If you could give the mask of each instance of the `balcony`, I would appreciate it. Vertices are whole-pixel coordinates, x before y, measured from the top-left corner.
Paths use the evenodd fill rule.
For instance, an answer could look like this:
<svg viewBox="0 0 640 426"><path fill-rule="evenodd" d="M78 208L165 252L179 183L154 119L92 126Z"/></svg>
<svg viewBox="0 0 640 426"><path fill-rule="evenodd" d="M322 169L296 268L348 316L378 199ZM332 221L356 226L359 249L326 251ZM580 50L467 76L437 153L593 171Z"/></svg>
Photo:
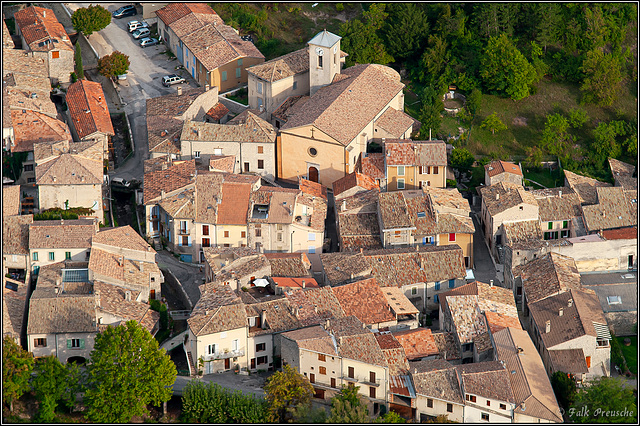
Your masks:
<svg viewBox="0 0 640 426"><path fill-rule="evenodd" d="M181 229L183 228L179 229L178 234L181 235L189 235L189 233L188 229Z"/></svg>
<svg viewBox="0 0 640 426"><path fill-rule="evenodd" d="M361 377L357 376L353 377L343 376L341 378L342 380L354 383L360 383L364 385L370 386L374 386L378 387L381 383L381 379L379 378L378 378L373 381L370 380L370 377Z"/></svg>
<svg viewBox="0 0 640 426"><path fill-rule="evenodd" d="M241 357L245 355L245 348L240 348L233 351L232 350L213 353L215 354L204 355L204 360L206 361L221 360L230 358Z"/></svg>

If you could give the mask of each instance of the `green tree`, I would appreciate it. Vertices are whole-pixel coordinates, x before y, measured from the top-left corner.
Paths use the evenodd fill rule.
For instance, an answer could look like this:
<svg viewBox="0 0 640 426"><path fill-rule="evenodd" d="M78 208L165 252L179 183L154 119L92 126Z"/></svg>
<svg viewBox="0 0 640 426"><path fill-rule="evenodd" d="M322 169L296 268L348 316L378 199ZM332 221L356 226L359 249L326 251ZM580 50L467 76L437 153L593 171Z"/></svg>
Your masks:
<svg viewBox="0 0 640 426"><path fill-rule="evenodd" d="M479 89L475 88L471 92L467 97L465 106L474 117L477 111L480 107L482 103L482 93Z"/></svg>
<svg viewBox="0 0 640 426"><path fill-rule="evenodd" d="M600 106L611 106L617 98L622 88L624 59L621 55L614 53L605 53L600 49L595 49L588 51L580 69L584 72L585 76L580 89L583 93L584 101L590 103L594 103Z"/></svg>
<svg viewBox="0 0 640 426"><path fill-rule="evenodd" d="M110 423L115 422L129 422L133 416L147 414L147 404L158 406L171 398L173 385L177 374L175 365L163 349L158 349L158 343L149 332L134 321L128 321L126 324L108 328L96 336L94 349L91 353L91 362L88 366L89 384L84 399L87 410L87 417L90 421Z"/></svg>
<svg viewBox="0 0 640 426"><path fill-rule="evenodd" d="M3 382L2 395L3 393L3 403L8 405L10 411L13 411L13 402L18 399L26 392L30 390L29 380L34 367L34 361L33 354L26 351L21 347L9 336L5 336L3 342L2 358Z"/></svg>
<svg viewBox="0 0 640 426"><path fill-rule="evenodd" d="M39 401L39 407L36 419L40 422L48 423L53 421L55 417L55 411L57 407L69 391L70 380L70 376L69 372L74 364L69 364L69 369L60 362L56 356L47 356L36 361L35 370L35 375L32 379L31 384L37 400Z"/></svg>
<svg viewBox="0 0 640 426"><path fill-rule="evenodd" d="M507 129L507 127L499 118L496 112L488 116L481 124L480 128L486 128L492 132L493 135L497 131L499 132Z"/></svg>
<svg viewBox="0 0 640 426"><path fill-rule="evenodd" d="M378 423L407 423L407 421L397 413L394 411L390 411L385 414L377 418L375 422Z"/></svg>
<svg viewBox="0 0 640 426"><path fill-rule="evenodd" d="M457 148L452 151L450 159L450 163L452 167L468 169L472 166L475 160L472 154L465 148Z"/></svg>
<svg viewBox="0 0 640 426"><path fill-rule="evenodd" d="M356 19L346 22L340 26L341 44L341 49L350 52L349 56L347 56L345 65L350 66L356 63L362 64L375 63L384 65L394 61L394 59L386 50L385 44L378 33L382 27L384 21L388 15L385 11L385 4L372 4L367 12L363 13L364 22Z"/></svg>
<svg viewBox="0 0 640 426"><path fill-rule="evenodd" d="M632 389L625 387L620 379L609 377L599 377L591 381L577 392L575 401L568 412L570 418L573 422L580 423L637 423L638 417L636 402L636 398Z"/></svg>
<svg viewBox="0 0 640 426"><path fill-rule="evenodd" d="M84 77L83 63L82 61L81 46L79 42L76 43L74 59L75 59L75 72L78 79L83 79Z"/></svg>
<svg viewBox="0 0 640 426"><path fill-rule="evenodd" d="M447 89L449 83L453 78L447 63L450 61L450 54L447 43L443 38L436 35L430 35L428 41L428 45L421 57L420 64L421 68L420 79L423 84L435 88L437 93L444 93Z"/></svg>
<svg viewBox="0 0 640 426"><path fill-rule="evenodd" d="M300 406L309 404L313 395L313 387L306 378L289 365L284 365L283 370L275 373L268 379L264 387L265 394L271 411L275 419L282 423L291 419L296 408Z"/></svg>
<svg viewBox="0 0 640 426"><path fill-rule="evenodd" d="M111 20L111 13L103 7L99 5L91 5L87 8L81 8L76 10L71 17L72 23L75 30L81 32L88 37L94 32L100 31L110 24Z"/></svg>
<svg viewBox="0 0 640 426"><path fill-rule="evenodd" d="M568 132L569 128L569 122L564 116L557 114L548 115L542 135L542 139L540 145L547 153L560 157L561 159L565 159L569 157L569 153L574 141L574 137Z"/></svg>
<svg viewBox="0 0 640 426"><path fill-rule="evenodd" d="M617 158L621 155L623 144L618 140L618 136L623 136L626 134L625 121L615 120L607 123L601 121L593 132L594 138L591 145L590 153L595 163L601 165L609 158Z"/></svg>
<svg viewBox="0 0 640 426"><path fill-rule="evenodd" d="M537 77L535 69L533 67L505 34L495 37L491 37L483 53L481 60L481 69L480 74L487 89L503 94L506 94L514 100L519 100L527 97L530 93L529 87L535 82Z"/></svg>
<svg viewBox="0 0 640 426"><path fill-rule="evenodd" d="M331 399L331 412L328 421L330 423L369 423L370 421L368 410L362 396L358 395L359 386L342 386L341 390Z"/></svg>
<svg viewBox="0 0 640 426"><path fill-rule="evenodd" d="M582 128L589 118L586 111L582 108L572 108L569 112L569 122L572 128L577 129Z"/></svg>
<svg viewBox="0 0 640 426"><path fill-rule="evenodd" d="M119 75L125 74L129 68L130 64L128 56L118 51L114 51L109 55L104 56L98 60L98 70L100 74L108 78L114 78Z"/></svg>
<svg viewBox="0 0 640 426"><path fill-rule="evenodd" d="M421 121L420 136L421 139L427 139L431 132L434 136L439 130L442 118L441 117L441 113L444 109L444 104L441 96L439 96L435 89L431 87L427 87L423 90L422 97L422 107L420 113L420 123Z"/></svg>
<svg viewBox="0 0 640 426"><path fill-rule="evenodd" d="M571 375L557 370L551 377L551 384L558 402L561 408L566 411L574 402L577 392L577 388L575 378Z"/></svg>
<svg viewBox="0 0 640 426"><path fill-rule="evenodd" d="M389 14L383 27L383 32L385 41L385 45L390 55L397 59L404 60L413 58L422 47L429 32L427 17L421 4L413 3L391 3L386 6Z"/></svg>

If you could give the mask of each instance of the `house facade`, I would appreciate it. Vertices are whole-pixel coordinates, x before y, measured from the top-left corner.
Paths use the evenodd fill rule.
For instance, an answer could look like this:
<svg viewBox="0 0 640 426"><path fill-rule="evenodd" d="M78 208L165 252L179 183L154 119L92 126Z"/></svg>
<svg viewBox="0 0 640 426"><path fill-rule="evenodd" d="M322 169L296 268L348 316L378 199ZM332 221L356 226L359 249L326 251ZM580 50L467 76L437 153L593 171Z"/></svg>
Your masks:
<svg viewBox="0 0 640 426"><path fill-rule="evenodd" d="M414 141L407 139L383 139L383 149L386 171L384 190L388 191L420 189L428 187L446 188L447 165L446 144L442 141ZM414 123L408 122L410 126Z"/></svg>
<svg viewBox="0 0 640 426"><path fill-rule="evenodd" d="M485 170L485 177L484 181L486 186L494 185L500 182L506 182L518 185L523 185L523 176L520 166L513 163L499 160L494 160L484 166Z"/></svg>

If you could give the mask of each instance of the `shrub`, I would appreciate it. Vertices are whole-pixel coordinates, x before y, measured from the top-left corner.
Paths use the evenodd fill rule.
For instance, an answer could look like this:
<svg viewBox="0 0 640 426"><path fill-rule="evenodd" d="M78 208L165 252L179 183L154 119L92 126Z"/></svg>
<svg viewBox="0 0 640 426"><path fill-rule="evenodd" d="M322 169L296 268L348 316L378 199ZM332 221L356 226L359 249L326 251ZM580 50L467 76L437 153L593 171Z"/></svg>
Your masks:
<svg viewBox="0 0 640 426"><path fill-rule="evenodd" d="M109 78L113 78L119 75L125 74L129 68L130 64L128 56L118 51L115 51L109 55L104 56L98 60L98 70L100 74L104 76Z"/></svg>
<svg viewBox="0 0 640 426"><path fill-rule="evenodd" d="M457 184L455 180L451 179L446 179L446 187L449 188L456 188L457 186Z"/></svg>
<svg viewBox="0 0 640 426"><path fill-rule="evenodd" d="M78 80L77 74L74 72L72 72L71 75L71 82L74 83Z"/></svg>
<svg viewBox="0 0 640 426"><path fill-rule="evenodd" d="M341 12L344 10L344 4L342 3L336 3L336 11Z"/></svg>
<svg viewBox="0 0 640 426"><path fill-rule="evenodd" d="M83 79L84 77L83 65L81 53L81 46L79 42L77 42L76 45L74 58L75 60L75 72L77 76L78 79Z"/></svg>
<svg viewBox="0 0 640 426"><path fill-rule="evenodd" d="M81 8L76 10L71 17L73 28L89 37L94 32L102 30L111 22L111 13L103 7L99 5L91 5L87 8Z"/></svg>

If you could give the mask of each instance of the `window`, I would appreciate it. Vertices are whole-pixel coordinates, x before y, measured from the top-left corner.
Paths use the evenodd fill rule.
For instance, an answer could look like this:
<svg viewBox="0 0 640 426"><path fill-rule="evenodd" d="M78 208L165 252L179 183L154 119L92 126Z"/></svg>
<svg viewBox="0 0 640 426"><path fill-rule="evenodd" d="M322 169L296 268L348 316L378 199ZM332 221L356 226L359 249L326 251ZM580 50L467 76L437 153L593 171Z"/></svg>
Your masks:
<svg viewBox="0 0 640 426"><path fill-rule="evenodd" d="M232 351L238 351L238 343L239 343L238 339L234 339L232 342Z"/></svg>
<svg viewBox="0 0 640 426"><path fill-rule="evenodd" d="M199 159L200 157L200 151L194 151L194 158Z"/></svg>
<svg viewBox="0 0 640 426"><path fill-rule="evenodd" d="M324 362L326 361L326 355L324 354L318 354L318 360Z"/></svg>
<svg viewBox="0 0 640 426"><path fill-rule="evenodd" d="M319 68L323 68L323 58L322 56L318 56L318 66Z"/></svg>
<svg viewBox="0 0 640 426"><path fill-rule="evenodd" d="M431 167L429 166L424 166L422 167L423 169L422 174L430 174L431 172Z"/></svg>
<svg viewBox="0 0 640 426"><path fill-rule="evenodd" d="M268 357L266 356L262 356L257 358L257 364L259 365L263 364L267 364L268 362Z"/></svg>
<svg viewBox="0 0 640 426"><path fill-rule="evenodd" d="M435 284L435 290L437 291L441 289L441 285L439 281L436 281Z"/></svg>
<svg viewBox="0 0 640 426"><path fill-rule="evenodd" d="M553 222L548 222L548 229L553 229Z"/></svg>
<svg viewBox="0 0 640 426"><path fill-rule="evenodd" d="M563 238L569 237L569 230L562 230L560 233L560 237Z"/></svg>
<svg viewBox="0 0 640 426"><path fill-rule="evenodd" d="M586 356L585 360L588 368L591 368L591 356Z"/></svg>
<svg viewBox="0 0 640 426"><path fill-rule="evenodd" d="M38 252L33 252L32 256L32 260L34 261L38 261Z"/></svg>
<svg viewBox="0 0 640 426"><path fill-rule="evenodd" d="M32 164L26 164L28 165L24 165L24 170L25 172L29 171L33 171L34 167Z"/></svg>
<svg viewBox="0 0 640 426"><path fill-rule="evenodd" d="M433 169L433 174L438 174L438 166L434 166Z"/></svg>
<svg viewBox="0 0 640 426"><path fill-rule="evenodd" d="M260 228L256 228L255 231L255 236L257 237L261 237L261 230Z"/></svg>
<svg viewBox="0 0 640 426"><path fill-rule="evenodd" d="M309 155L313 157L315 157L317 154L318 153L316 148L310 147L308 150Z"/></svg>
<svg viewBox="0 0 640 426"><path fill-rule="evenodd" d="M309 232L308 235L308 241L316 241L316 234L311 232Z"/></svg>
<svg viewBox="0 0 640 426"><path fill-rule="evenodd" d="M257 92L260 94L264 93L263 92L263 84L262 82L258 82L257 88Z"/></svg>
<svg viewBox="0 0 640 426"><path fill-rule="evenodd" d="M84 339L79 339L75 338L77 339L67 339L67 348L80 349L84 349L85 345L84 343Z"/></svg>
<svg viewBox="0 0 640 426"><path fill-rule="evenodd" d="M472 402L476 402L476 397L475 395L471 395L467 394L465 397L466 400Z"/></svg>
<svg viewBox="0 0 640 426"><path fill-rule="evenodd" d="M216 344L211 344L206 347L206 354L209 355L214 355L216 352Z"/></svg>
<svg viewBox="0 0 640 426"><path fill-rule="evenodd" d="M294 81L293 84L293 90L296 90L297 88L297 81Z"/></svg>
<svg viewBox="0 0 640 426"><path fill-rule="evenodd" d="M239 67L237 68L236 69L236 78L241 78L241 68Z"/></svg>
<svg viewBox="0 0 640 426"><path fill-rule="evenodd" d="M369 397L372 398L376 398L376 387L369 387Z"/></svg>
<svg viewBox="0 0 640 426"><path fill-rule="evenodd" d="M53 252L49 252L49 256L48 256L50 261L54 261L55 259L55 253Z"/></svg>
<svg viewBox="0 0 640 426"><path fill-rule="evenodd" d="M320 366L319 369L319 374L324 375L326 375L326 367L322 366Z"/></svg>
<svg viewBox="0 0 640 426"><path fill-rule="evenodd" d="M487 406L490 406L491 405L490 400L487 400L486 403Z"/></svg>
<svg viewBox="0 0 640 426"><path fill-rule="evenodd" d="M222 71L221 76L221 80L223 81L227 81L227 71Z"/></svg>
<svg viewBox="0 0 640 426"><path fill-rule="evenodd" d="M52 58L55 59L59 58L59 51L52 51Z"/></svg>
<svg viewBox="0 0 640 426"><path fill-rule="evenodd" d="M348 367L348 377L350 378L354 378L354 367Z"/></svg>
<svg viewBox="0 0 640 426"><path fill-rule="evenodd" d="M416 295L417 293L417 287L412 287L411 290L411 295Z"/></svg>
<svg viewBox="0 0 640 426"><path fill-rule="evenodd" d="M428 398L427 401L427 407L429 408L433 408L433 399Z"/></svg>
<svg viewBox="0 0 640 426"><path fill-rule="evenodd" d="M337 388L336 381L336 379L335 378L331 378L331 387L333 388Z"/></svg>
<svg viewBox="0 0 640 426"><path fill-rule="evenodd" d="M239 59L238 60L237 65L240 66L242 66L243 62L243 59L241 58Z"/></svg>
<svg viewBox="0 0 640 426"><path fill-rule="evenodd" d="M565 229L568 228L568 221L563 221L563 225L561 226Z"/></svg>
<svg viewBox="0 0 640 426"><path fill-rule="evenodd" d="M262 146L258 146L257 149L258 154L263 154L264 152L264 147Z"/></svg>
<svg viewBox="0 0 640 426"><path fill-rule="evenodd" d="M203 225L202 228L202 234L205 235L209 235L209 225Z"/></svg>
<svg viewBox="0 0 640 426"><path fill-rule="evenodd" d="M264 160L260 160L262 159L258 160L258 164L257 167L260 171L260 169L264 169Z"/></svg>
<svg viewBox="0 0 640 426"><path fill-rule="evenodd" d="M181 246L189 246L189 237L187 236L182 236Z"/></svg>
<svg viewBox="0 0 640 426"><path fill-rule="evenodd" d="M244 165L244 170L245 172L249 172L250 170L250 166L249 162L245 162Z"/></svg>
<svg viewBox="0 0 640 426"><path fill-rule="evenodd" d="M71 252L65 252L65 260L70 260L71 258Z"/></svg>
<svg viewBox="0 0 640 426"><path fill-rule="evenodd" d="M447 412L452 413L453 411L453 405L451 403L447 403Z"/></svg>
<svg viewBox="0 0 640 426"><path fill-rule="evenodd" d="M313 254L315 254L316 250L315 252L316 248L311 246L308 249L308 253Z"/></svg>
<svg viewBox="0 0 640 426"><path fill-rule="evenodd" d="M184 234L187 233L187 221L180 221L180 233Z"/></svg>
<svg viewBox="0 0 640 426"><path fill-rule="evenodd" d="M47 345L47 343L46 338L38 338L34 339L34 346L37 347L46 347Z"/></svg>
<svg viewBox="0 0 640 426"><path fill-rule="evenodd" d="M229 238L229 231L224 231L224 238Z"/></svg>
<svg viewBox="0 0 640 426"><path fill-rule="evenodd" d="M397 175L400 176L404 176L405 174L405 167L403 166L397 166Z"/></svg>
<svg viewBox="0 0 640 426"><path fill-rule="evenodd" d="M241 231L241 238L246 238L246 231Z"/></svg>
<svg viewBox="0 0 640 426"><path fill-rule="evenodd" d="M456 234L454 233L449 233L449 242L455 242L456 240Z"/></svg>
<svg viewBox="0 0 640 426"><path fill-rule="evenodd" d="M434 303L439 303L439 298L437 294L435 295L434 296Z"/></svg>
<svg viewBox="0 0 640 426"><path fill-rule="evenodd" d="M283 233L277 233L276 237L277 242L282 242L283 240Z"/></svg>
<svg viewBox="0 0 640 426"><path fill-rule="evenodd" d="M506 410L506 404L502 404L501 402L500 407L500 409L505 410Z"/></svg>
<svg viewBox="0 0 640 426"><path fill-rule="evenodd" d="M202 238L202 247L210 247L210 239L208 238Z"/></svg>
<svg viewBox="0 0 640 426"><path fill-rule="evenodd" d="M617 304L621 304L621 297L619 296L607 296L607 301L609 305Z"/></svg>
<svg viewBox="0 0 640 426"><path fill-rule="evenodd" d="M448 284L448 288L454 288L455 286L455 279L450 279Z"/></svg>
<svg viewBox="0 0 640 426"><path fill-rule="evenodd" d="M481 413L481 419L487 421L489 421L489 414L487 413Z"/></svg>
<svg viewBox="0 0 640 426"><path fill-rule="evenodd" d="M370 375L369 380L370 383L376 383L376 373L372 371L370 371Z"/></svg>
<svg viewBox="0 0 640 426"><path fill-rule="evenodd" d="M398 179L397 184L397 189L404 189L405 187L405 183L404 179Z"/></svg>

